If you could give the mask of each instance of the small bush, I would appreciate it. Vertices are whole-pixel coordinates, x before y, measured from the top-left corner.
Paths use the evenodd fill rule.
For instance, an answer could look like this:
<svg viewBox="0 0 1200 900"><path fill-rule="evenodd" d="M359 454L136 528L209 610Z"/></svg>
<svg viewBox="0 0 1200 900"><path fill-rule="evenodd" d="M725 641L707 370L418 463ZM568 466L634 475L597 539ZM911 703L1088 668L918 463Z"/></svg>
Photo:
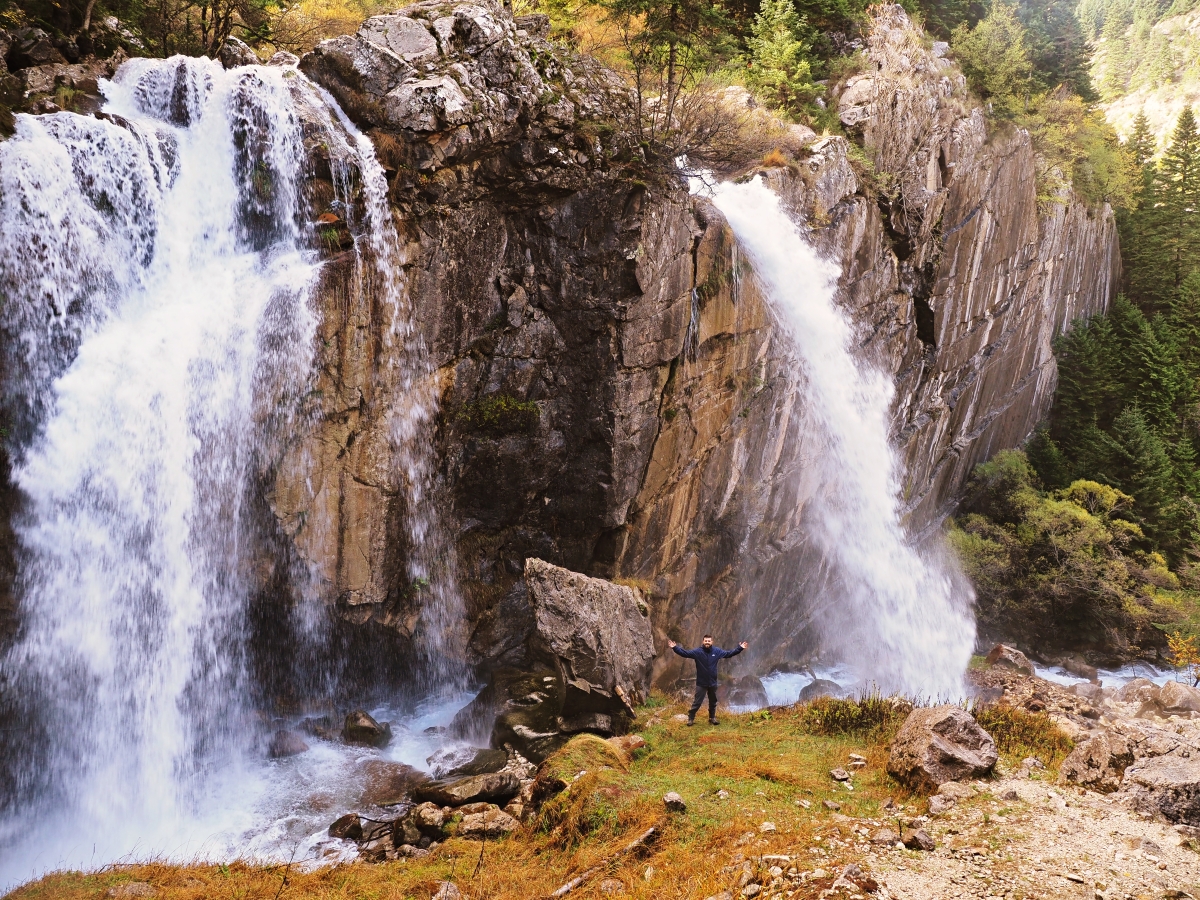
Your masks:
<svg viewBox="0 0 1200 900"><path fill-rule="evenodd" d="M789 161L786 155L778 148L774 148L765 155L762 161L763 167L785 167L789 165Z"/></svg>
<svg viewBox="0 0 1200 900"><path fill-rule="evenodd" d="M974 711L974 717L979 725L993 737L1002 756L1014 759L1023 759L1030 756L1038 758L1049 768L1056 767L1074 747L1074 743L1047 714L1030 712L1006 704L1000 703L982 706Z"/></svg>
<svg viewBox="0 0 1200 900"><path fill-rule="evenodd" d="M524 432L528 433L533 431L539 421L540 413L537 404L532 401L523 401L507 394L498 394L489 396L465 405L459 410L457 418L471 430L501 434Z"/></svg>
<svg viewBox="0 0 1200 900"><path fill-rule="evenodd" d="M805 733L827 736L840 735L880 735L897 730L911 710L911 704L891 698L884 698L876 693L856 699L839 699L823 697L799 708L798 715L798 727Z"/></svg>

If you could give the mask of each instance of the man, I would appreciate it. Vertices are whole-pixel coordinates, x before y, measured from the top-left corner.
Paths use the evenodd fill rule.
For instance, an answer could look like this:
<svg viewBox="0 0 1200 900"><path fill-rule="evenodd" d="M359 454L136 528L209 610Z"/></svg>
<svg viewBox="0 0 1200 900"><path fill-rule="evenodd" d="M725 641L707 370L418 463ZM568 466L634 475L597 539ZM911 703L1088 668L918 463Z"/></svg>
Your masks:
<svg viewBox="0 0 1200 900"><path fill-rule="evenodd" d="M696 688L693 705L689 711L687 726L693 726L695 717L707 693L709 708L709 723L714 726L720 723L715 717L717 701L717 665L719 660L737 655L748 647L748 643L744 641L734 650L724 650L714 646L712 636L707 634L703 638L701 647L690 650L682 649L674 640L668 640L668 645L677 655L695 660L696 666Z"/></svg>

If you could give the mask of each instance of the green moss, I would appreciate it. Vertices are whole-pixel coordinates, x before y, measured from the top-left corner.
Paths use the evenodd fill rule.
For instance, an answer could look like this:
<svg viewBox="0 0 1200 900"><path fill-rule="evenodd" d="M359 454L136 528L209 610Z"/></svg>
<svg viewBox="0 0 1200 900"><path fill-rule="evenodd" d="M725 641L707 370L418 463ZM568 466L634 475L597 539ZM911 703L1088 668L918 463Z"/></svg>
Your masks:
<svg viewBox="0 0 1200 900"><path fill-rule="evenodd" d="M494 434L531 433L536 427L540 417L540 410L534 401L522 401L508 394L493 394L471 403L466 404L458 410L457 420L471 430Z"/></svg>

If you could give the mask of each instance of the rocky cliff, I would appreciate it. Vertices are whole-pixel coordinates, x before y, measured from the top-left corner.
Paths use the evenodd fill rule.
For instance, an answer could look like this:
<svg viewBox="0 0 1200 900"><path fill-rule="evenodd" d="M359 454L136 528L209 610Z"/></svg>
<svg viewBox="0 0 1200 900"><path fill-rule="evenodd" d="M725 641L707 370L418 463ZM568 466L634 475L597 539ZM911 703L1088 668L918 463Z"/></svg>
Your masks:
<svg viewBox="0 0 1200 900"><path fill-rule="evenodd" d="M823 569L806 532L805 503L819 487L807 460L821 451L821 436L806 414L804 373L719 212L650 160L625 126L630 97L622 82L593 62L547 41L545 17L511 18L499 5L429 1L366 21L357 34L323 42L299 69L327 89L372 141L388 176L388 198L401 237L404 310L390 309L353 248L354 215L331 206L333 180L347 177L332 149L314 141L313 213L324 224L318 374L311 417L261 486L273 549L303 561L344 621L413 638L426 590L409 576L406 496L413 475L386 465L395 408L436 399L437 415L430 423L446 546L433 577L458 580L465 603L461 636L471 662L485 664L502 605L530 557L633 585L642 593L657 637L696 638L704 628L756 642L755 667L800 658L812 648L808 625L824 597ZM814 243L842 266L840 298L860 328L862 355L892 372L897 387L894 430L907 466L906 498L915 532L939 523L974 464L1028 436L1052 397L1056 372L1049 342L1070 320L1105 307L1119 267L1112 214L1065 197L1039 205L1034 152L1026 133L991 133L952 64L924 44L899 7L887 7L874 22L864 71L839 87L839 111L853 139L813 137L790 165L754 171L777 190ZM265 598L295 590L293 567L264 568ZM401 353L422 359L422 366L399 366Z"/></svg>
<svg viewBox="0 0 1200 900"><path fill-rule="evenodd" d="M805 536L805 501L817 489L805 461L822 446L806 414L802 371L718 212L648 166L612 122L624 90L602 71L541 38L536 17L514 23L497 7L432 2L369 21L357 35L325 43L302 63L370 134L390 168L391 197L405 242L407 287L440 395L437 447L470 631L487 631L528 556L635 584L649 597L656 633L690 637L713 626L759 643L758 665L799 656L809 649L806 627L823 594L822 569ZM1113 215L1067 198L1038 205L1035 154L1026 133L991 133L953 65L925 45L897 7L877 18L868 49L869 67L840 88L840 115L874 162L873 172L844 138L815 139L791 166L761 170L821 250L842 263L841 297L861 329L863 354L893 372L897 388L895 434L904 451L911 524L917 531L939 522L975 464L1023 440L1047 409L1056 379L1050 341L1072 320L1105 307L1119 269ZM317 553L343 607L403 627L406 591L387 532L400 499L370 475L369 435L387 397L362 400L384 360L370 354L369 315L334 289L325 293L326 374L350 400L326 406L319 476L330 488L328 545Z"/></svg>

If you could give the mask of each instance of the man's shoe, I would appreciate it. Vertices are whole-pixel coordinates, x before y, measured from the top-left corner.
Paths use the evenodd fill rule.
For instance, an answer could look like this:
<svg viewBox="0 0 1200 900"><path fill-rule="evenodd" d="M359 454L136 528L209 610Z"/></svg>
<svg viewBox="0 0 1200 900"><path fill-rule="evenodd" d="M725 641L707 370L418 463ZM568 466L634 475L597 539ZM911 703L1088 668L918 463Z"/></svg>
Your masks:
<svg viewBox="0 0 1200 900"><path fill-rule="evenodd" d="M709 720L709 724L715 726L720 724L718 720L714 718L710 718Z"/></svg>
<svg viewBox="0 0 1200 900"><path fill-rule="evenodd" d="M690 727L694 726L694 718L689 717L687 721L687 726Z"/></svg>

